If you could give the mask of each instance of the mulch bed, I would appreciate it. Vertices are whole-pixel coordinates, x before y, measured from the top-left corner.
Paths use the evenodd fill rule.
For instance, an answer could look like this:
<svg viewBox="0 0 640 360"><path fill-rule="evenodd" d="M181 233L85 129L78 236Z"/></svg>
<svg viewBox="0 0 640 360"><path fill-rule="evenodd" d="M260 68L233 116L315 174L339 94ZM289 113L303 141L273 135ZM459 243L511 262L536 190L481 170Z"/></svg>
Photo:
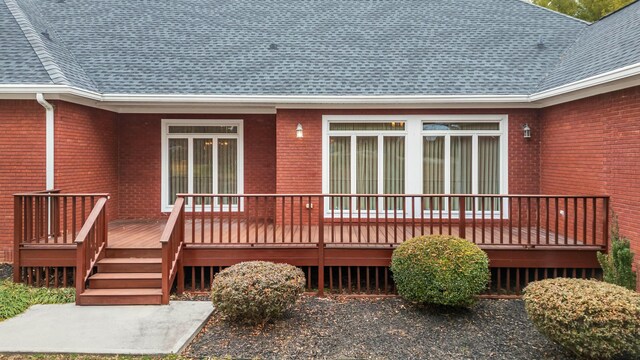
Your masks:
<svg viewBox="0 0 640 360"><path fill-rule="evenodd" d="M0 281L5 279L9 279L12 278L12 265L10 264L6 264L0 263Z"/></svg>
<svg viewBox="0 0 640 360"><path fill-rule="evenodd" d="M306 296L281 320L262 326L249 326L226 323L214 314L205 328L192 343L185 353L187 357L202 358L214 356L229 356L233 358L261 358L265 359L298 358L313 358L342 359L346 358L389 359L569 359L573 358L537 332L527 318L521 300L482 300L471 310L455 310L432 307L416 307L398 298L368 299L327 299Z"/></svg>

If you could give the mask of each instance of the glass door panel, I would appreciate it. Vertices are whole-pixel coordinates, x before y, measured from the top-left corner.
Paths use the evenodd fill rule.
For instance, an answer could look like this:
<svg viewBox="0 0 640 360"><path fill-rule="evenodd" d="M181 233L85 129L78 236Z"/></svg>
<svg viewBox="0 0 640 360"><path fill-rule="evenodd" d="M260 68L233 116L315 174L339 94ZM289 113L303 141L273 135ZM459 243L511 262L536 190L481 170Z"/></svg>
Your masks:
<svg viewBox="0 0 640 360"><path fill-rule="evenodd" d="M174 205L178 193L188 193L188 139L169 139L168 146L169 167L168 176L168 190L169 204Z"/></svg>
<svg viewBox="0 0 640 360"><path fill-rule="evenodd" d="M356 156L357 160L356 167L356 194L378 194L378 136L358 136L356 139ZM356 208L362 211L367 210L376 210L375 198L360 198L360 202Z"/></svg>
<svg viewBox="0 0 640 360"><path fill-rule="evenodd" d="M471 136L450 136L450 194L472 194L472 148L473 140ZM452 198L451 201L453 211L459 210L458 198ZM471 204L470 199L467 199L466 208L470 209Z"/></svg>
<svg viewBox="0 0 640 360"><path fill-rule="evenodd" d="M383 190L384 194L405 194L405 138L396 136L385 136L383 139L384 146L383 161ZM395 208L393 201L387 203L387 210L404 210L405 197L400 197L395 200Z"/></svg>

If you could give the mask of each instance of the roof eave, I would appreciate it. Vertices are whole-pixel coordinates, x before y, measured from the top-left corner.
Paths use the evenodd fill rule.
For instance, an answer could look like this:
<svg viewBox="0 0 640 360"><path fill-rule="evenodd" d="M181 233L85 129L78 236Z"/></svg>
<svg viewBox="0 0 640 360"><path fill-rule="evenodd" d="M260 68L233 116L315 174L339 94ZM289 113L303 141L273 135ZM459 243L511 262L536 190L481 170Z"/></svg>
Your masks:
<svg viewBox="0 0 640 360"><path fill-rule="evenodd" d="M349 108L404 108L429 107L433 108L454 107L528 107L533 108L544 107L629 87L640 85L640 62L628 66L571 83L535 93L531 95L410 95L388 96L310 96L268 95L207 95L185 94L102 94L67 85L27 84L0 84L0 98L21 98L34 99L36 93L48 94L51 99L62 99L119 112L126 112L128 108L140 110L147 106L178 107L192 105L199 106L203 112L218 107L240 108L244 107L289 108Z"/></svg>

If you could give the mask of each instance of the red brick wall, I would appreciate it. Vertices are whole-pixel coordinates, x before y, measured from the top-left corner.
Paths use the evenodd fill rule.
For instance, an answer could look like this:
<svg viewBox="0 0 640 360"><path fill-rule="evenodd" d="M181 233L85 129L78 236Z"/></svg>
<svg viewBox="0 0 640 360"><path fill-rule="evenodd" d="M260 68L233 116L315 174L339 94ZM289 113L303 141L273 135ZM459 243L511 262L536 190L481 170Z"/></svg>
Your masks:
<svg viewBox="0 0 640 360"><path fill-rule="evenodd" d="M30 101L24 100L18 101L0 100L0 148L2 152L0 156L0 263L12 261L13 237L13 199L12 194L20 192L41 190L45 188L46 155L45 142L45 110L34 100Z"/></svg>
<svg viewBox="0 0 640 360"><path fill-rule="evenodd" d="M509 114L509 192L513 194L537 194L539 189L539 157L540 135L536 110L530 109L481 109L435 110L430 109L414 110L297 110L279 109L276 122L277 186L277 193L322 193L322 115L337 114L345 115L390 114ZM532 138L528 140L523 139L522 125L528 122L532 129ZM304 138L300 139L295 137L295 130L298 123L303 124Z"/></svg>
<svg viewBox="0 0 640 360"><path fill-rule="evenodd" d="M606 194L611 195L611 206L619 218L620 232L631 239L633 250L640 255L640 87L636 87L541 109L540 116L542 128L541 159L541 193L569 193Z"/></svg>
<svg viewBox="0 0 640 360"><path fill-rule="evenodd" d="M322 193L322 115L352 115L445 114L509 114L509 192L513 194L537 194L539 189L539 131L533 131L531 140L523 139L522 124L527 123L534 129L538 128L537 111L532 109L470 109L448 110L419 109L413 110L305 110L279 109L276 118L276 165L276 193L311 193L315 194ZM304 138L296 138L295 130L298 123L302 124L304 131ZM314 222L318 216L317 211L313 210L311 216ZM314 209L318 209L318 201L312 201ZM285 214L291 207L285 206ZM298 215L293 220L298 221Z"/></svg>
<svg viewBox="0 0 640 360"><path fill-rule="evenodd" d="M179 119L244 119L244 193L253 194L258 193L275 193L275 115L216 115L134 114L121 114L119 120L119 149L120 197L120 218L154 218L164 216L161 212L161 120L172 118Z"/></svg>
<svg viewBox="0 0 640 360"><path fill-rule="evenodd" d="M108 219L115 219L118 215L118 143L117 114L102 110L66 102L54 102L55 110L55 187L66 193L107 193L111 195L108 205Z"/></svg>

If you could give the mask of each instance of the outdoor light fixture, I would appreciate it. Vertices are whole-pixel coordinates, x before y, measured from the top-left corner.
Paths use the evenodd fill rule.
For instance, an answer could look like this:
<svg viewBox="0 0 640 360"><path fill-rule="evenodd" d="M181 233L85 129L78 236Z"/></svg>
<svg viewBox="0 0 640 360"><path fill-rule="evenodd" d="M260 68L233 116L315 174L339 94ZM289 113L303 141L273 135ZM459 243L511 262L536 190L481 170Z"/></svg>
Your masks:
<svg viewBox="0 0 640 360"><path fill-rule="evenodd" d="M531 129L527 123L526 122L523 126L523 130L524 138L527 139L531 138Z"/></svg>
<svg viewBox="0 0 640 360"><path fill-rule="evenodd" d="M298 123L296 129L296 137L299 138L303 138L303 128L301 123Z"/></svg>

